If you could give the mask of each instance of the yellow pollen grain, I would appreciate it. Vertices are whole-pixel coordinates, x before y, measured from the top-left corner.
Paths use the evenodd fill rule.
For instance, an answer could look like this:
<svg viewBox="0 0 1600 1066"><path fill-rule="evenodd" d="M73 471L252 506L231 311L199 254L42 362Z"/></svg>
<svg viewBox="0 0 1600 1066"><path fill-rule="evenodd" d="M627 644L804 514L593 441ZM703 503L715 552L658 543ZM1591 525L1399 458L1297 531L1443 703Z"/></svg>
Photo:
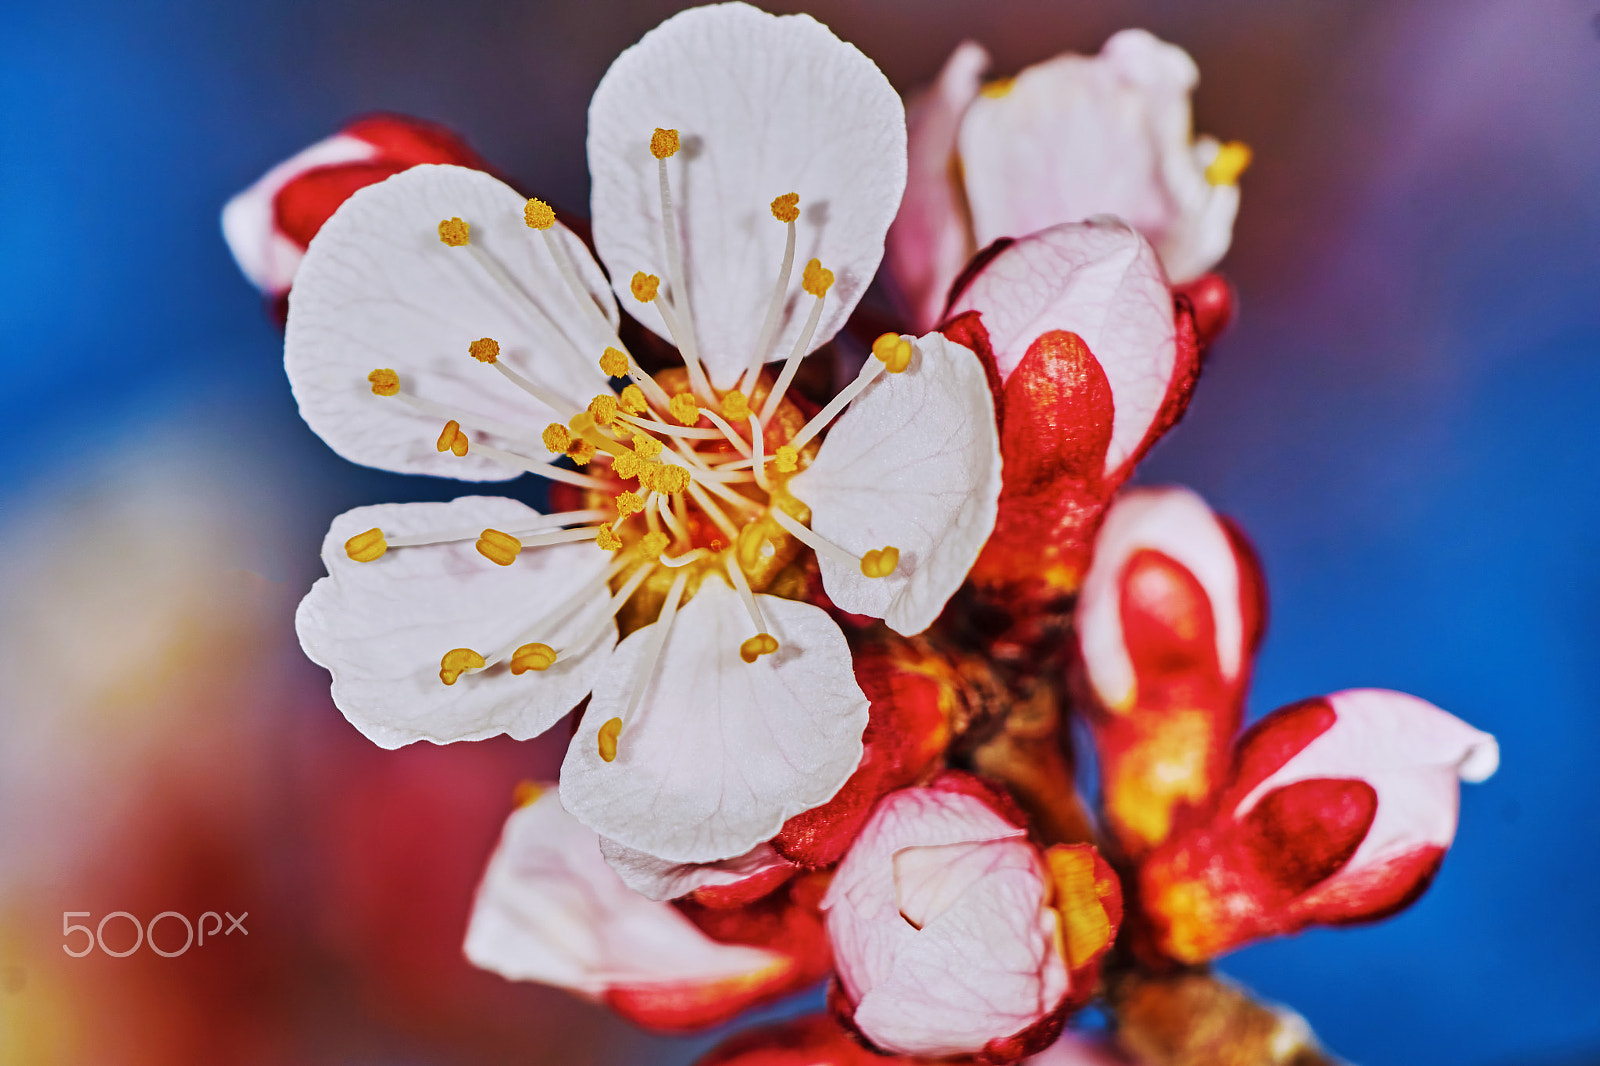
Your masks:
<svg viewBox="0 0 1600 1066"><path fill-rule="evenodd" d="M470 670L483 668L486 664L485 657L470 648L457 648L449 651L442 657L439 675L445 685L453 685L463 672Z"/></svg>
<svg viewBox="0 0 1600 1066"><path fill-rule="evenodd" d="M885 364L887 372L896 374L904 372L909 366L913 352L911 343L898 334L886 333L875 339L872 348L872 354Z"/></svg>
<svg viewBox="0 0 1600 1066"><path fill-rule="evenodd" d="M631 415L642 415L648 412L648 404L640 387L634 384L629 384L623 390L619 397L619 403L622 410Z"/></svg>
<svg viewBox="0 0 1600 1066"><path fill-rule="evenodd" d="M646 303L653 301L656 297L659 286L659 277L638 271L631 280L630 287L632 294L636 300Z"/></svg>
<svg viewBox="0 0 1600 1066"><path fill-rule="evenodd" d="M653 459L659 456L663 450L662 442L644 433L636 433L631 438L630 442L634 451L643 459Z"/></svg>
<svg viewBox="0 0 1600 1066"><path fill-rule="evenodd" d="M665 464L654 460L638 458L635 476L637 476L640 486L645 489L658 490L657 479L659 472L665 468ZM613 469L615 470L618 464L614 462ZM631 454L636 456L636 453L626 453Z"/></svg>
<svg viewBox="0 0 1600 1066"><path fill-rule="evenodd" d="M793 473L798 467L798 449L791 445L782 445L776 451L773 461L777 471L781 473Z"/></svg>
<svg viewBox="0 0 1600 1066"><path fill-rule="evenodd" d="M899 556L899 549L891 545L881 549L868 550L861 559L860 568L862 574L870 578L881 578L892 574L898 566Z"/></svg>
<svg viewBox="0 0 1600 1066"><path fill-rule="evenodd" d="M987 82L980 89L981 95L990 98L1002 98L1008 95L1014 88L1016 79L1012 77L1006 77Z"/></svg>
<svg viewBox="0 0 1600 1066"><path fill-rule="evenodd" d="M607 347L599 360L599 366L608 377L622 377L628 374L629 362L626 354L615 347Z"/></svg>
<svg viewBox="0 0 1600 1066"><path fill-rule="evenodd" d="M1205 170L1204 175L1209 184L1215 186L1233 185L1248 167L1253 157L1252 150L1245 143L1238 141L1230 141L1221 145L1215 157Z"/></svg>
<svg viewBox="0 0 1600 1066"><path fill-rule="evenodd" d="M615 497L615 503L619 516L624 518L643 510L644 502L642 497L631 491L625 491Z"/></svg>
<svg viewBox="0 0 1600 1066"><path fill-rule="evenodd" d="M526 203L524 209L524 218L526 225L530 228L542 231L550 229L556 221L555 213L549 204L537 198L531 198Z"/></svg>
<svg viewBox="0 0 1600 1066"><path fill-rule="evenodd" d="M476 544L476 550L486 558L500 566L510 566L522 549L522 544L517 538L492 528L483 530Z"/></svg>
<svg viewBox="0 0 1600 1066"><path fill-rule="evenodd" d="M742 391L732 390L722 395L720 404L723 417L734 423L742 422L750 417L750 411L748 398Z"/></svg>
<svg viewBox="0 0 1600 1066"><path fill-rule="evenodd" d="M689 470L681 466L669 465L660 468L656 473L654 484L656 491L669 495L683 492L688 488L691 478Z"/></svg>
<svg viewBox="0 0 1600 1066"><path fill-rule="evenodd" d="M643 462L637 453L629 451L615 457L612 466L613 473L620 479L626 480L638 477Z"/></svg>
<svg viewBox="0 0 1600 1066"><path fill-rule="evenodd" d="M438 235L441 242L452 247L459 247L468 245L470 240L470 225L457 216L449 219L440 221L438 225Z"/></svg>
<svg viewBox="0 0 1600 1066"><path fill-rule="evenodd" d="M602 549L609 552L614 552L622 548L622 541L615 533L610 523L603 523L599 527L596 540L597 545Z"/></svg>
<svg viewBox="0 0 1600 1066"><path fill-rule="evenodd" d="M658 159L668 158L676 154L680 147L680 139L678 130L670 129L656 128L651 138L650 147L653 156Z"/></svg>
<svg viewBox="0 0 1600 1066"><path fill-rule="evenodd" d="M515 808L519 809L530 806L542 796L545 790L541 785L530 780L522 780L515 785L513 791L513 803Z"/></svg>
<svg viewBox="0 0 1600 1066"><path fill-rule="evenodd" d="M556 661L557 653L546 644L535 642L520 646L513 654L510 661L510 670L513 675L520 675L529 671L545 671Z"/></svg>
<svg viewBox="0 0 1600 1066"><path fill-rule="evenodd" d="M834 281L834 275L832 271L822 266L819 259L813 258L808 262L803 271L802 278L802 286L805 292L818 298L824 297Z"/></svg>
<svg viewBox="0 0 1600 1066"><path fill-rule="evenodd" d="M693 426L699 421L701 417L697 400L691 393L680 393L672 397L669 406L669 412L674 419L686 426Z"/></svg>
<svg viewBox="0 0 1600 1066"><path fill-rule="evenodd" d="M607 394L596 395L587 408L597 424L608 425L615 421L619 410L619 403L615 395Z"/></svg>
<svg viewBox="0 0 1600 1066"><path fill-rule="evenodd" d="M754 663L761 655L775 653L779 648L779 642L772 635L765 633L760 633L744 641L740 647L740 657L748 664Z"/></svg>
<svg viewBox="0 0 1600 1066"><path fill-rule="evenodd" d="M446 423L436 443L436 449L440 452L450 451L458 457L463 457L467 454L469 446L469 439L465 433L461 431L459 423L455 420L451 420Z"/></svg>
<svg viewBox="0 0 1600 1066"><path fill-rule="evenodd" d="M366 379L371 383L371 391L375 394L381 396L393 396L399 393L399 379L397 374L393 369L381 368L370 372Z"/></svg>
<svg viewBox="0 0 1600 1066"><path fill-rule="evenodd" d="M554 454L558 454L566 451L573 440L570 430L564 425L558 422L553 422L546 427L542 434L542 440L548 451Z"/></svg>
<svg viewBox="0 0 1600 1066"><path fill-rule="evenodd" d="M495 339L485 337L469 343L469 353L474 359L487 364L492 364L496 362L500 353L500 345Z"/></svg>
<svg viewBox="0 0 1600 1066"><path fill-rule="evenodd" d="M798 193L792 192L780 196L774 199L771 204L771 210L774 217L780 222L789 223L796 221L799 215L798 205L799 201Z"/></svg>
<svg viewBox="0 0 1600 1066"><path fill-rule="evenodd" d="M374 561L384 555L388 546L380 528L375 527L348 539L344 546L348 557L355 561L364 563Z"/></svg>
<svg viewBox="0 0 1600 1066"><path fill-rule="evenodd" d="M670 544L670 539L665 533L658 531L652 531L644 536L637 546L640 555L645 559L652 562L657 561Z"/></svg>
<svg viewBox="0 0 1600 1066"><path fill-rule="evenodd" d="M603 724L598 732L598 753L602 760L609 763L615 760L622 726L622 721L620 717L614 717Z"/></svg>
<svg viewBox="0 0 1600 1066"><path fill-rule="evenodd" d="M597 450L595 445L584 441L574 439L566 449L566 453L577 466L585 466L592 460Z"/></svg>

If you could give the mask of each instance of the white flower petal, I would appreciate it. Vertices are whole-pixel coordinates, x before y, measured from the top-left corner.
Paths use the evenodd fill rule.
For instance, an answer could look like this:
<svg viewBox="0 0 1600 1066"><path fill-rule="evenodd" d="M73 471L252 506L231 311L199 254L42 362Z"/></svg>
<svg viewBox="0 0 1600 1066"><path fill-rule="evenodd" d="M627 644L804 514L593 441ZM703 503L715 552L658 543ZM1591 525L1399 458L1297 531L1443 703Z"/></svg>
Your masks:
<svg viewBox="0 0 1600 1066"><path fill-rule="evenodd" d="M648 900L626 887L601 857L595 834L564 812L554 788L511 815L476 896L464 948L471 963L511 979L537 981L596 997L611 988L710 981L756 973L781 961L781 957L764 949L714 942L669 904Z"/></svg>
<svg viewBox="0 0 1600 1066"><path fill-rule="evenodd" d="M1237 186L1211 186L1203 172L1212 155L1197 152L1192 137L1189 98L1199 74L1186 52L1141 30L1127 30L1109 39L1099 57L1064 55L1024 70L1003 94L979 96L967 110L958 139L963 173L977 246L981 247L1002 236L1021 237L1056 224L1109 214L1124 218L1154 244L1175 281L1187 281L1209 269L1226 252L1239 199Z"/></svg>
<svg viewBox="0 0 1600 1066"><path fill-rule="evenodd" d="M632 302L627 289L635 271L670 277L662 232L657 161L648 148L655 127L680 130L682 150L668 161L696 335L710 378L720 387L728 387L751 359L778 277L787 232L769 209L774 197L796 191L801 199L796 261L781 329L766 358L783 358L796 342L813 300L800 292L800 268L814 256L836 275L810 348L819 347L840 329L877 270L887 229L899 205L907 172L904 112L899 97L872 62L807 15L775 17L743 4L724 4L683 11L653 30L615 61L597 88L590 107L588 142L595 244L619 294L647 327L667 337L657 312Z"/></svg>
<svg viewBox="0 0 1600 1066"><path fill-rule="evenodd" d="M699 888L728 886L775 869L794 869L794 864L778 855L768 843L761 843L743 855L713 863L681 863L662 859L601 836L600 849L605 860L629 888L652 900L670 900L687 896Z"/></svg>
<svg viewBox="0 0 1600 1066"><path fill-rule="evenodd" d="M641 704L622 731L614 762L599 758L597 736L602 725L625 711L653 626L636 631L618 645L568 750L562 770L563 801L579 820L623 845L676 862L712 862L739 855L775 835L787 818L830 800L860 763L869 703L854 679L849 650L837 625L816 606L761 594L756 599L781 650L747 664L739 657L740 644L751 635L750 620L739 597L720 580L710 577L677 615Z"/></svg>
<svg viewBox="0 0 1600 1066"><path fill-rule="evenodd" d="M1147 241L1118 219L1096 219L1089 222L1056 226L1016 242L990 261L955 300L950 313L978 310L988 332L1002 381L1010 376L1038 336L1055 329L1078 334L1102 368L1113 393L1113 431L1104 469L1108 475L1124 464L1144 440L1167 394L1177 361L1176 330L1171 294L1160 264Z"/></svg>
<svg viewBox="0 0 1600 1066"><path fill-rule="evenodd" d="M604 573L611 556L585 542L526 549L510 567L500 567L478 553L473 539L439 545L393 548L372 563L351 561L344 549L346 539L377 526L390 538L479 527L510 532L525 528L539 513L516 501L497 497L464 497L448 503L392 504L357 508L334 519L321 553L330 576L318 581L297 609L296 627L307 656L333 673L333 700L353 725L376 744L390 749L422 739L442 743L506 734L522 740L543 732L574 707L593 686L615 638L614 624L545 671L512 676L504 664L442 684L439 659L453 648L468 647L487 655L548 620L550 631L527 637L561 649L561 636L578 634L605 604L606 590L600 589L593 606L565 621L548 616L575 591Z"/></svg>
<svg viewBox="0 0 1600 1066"><path fill-rule="evenodd" d="M396 370L403 390L445 406L473 439L544 457L538 435L555 413L467 353L470 342L487 336L498 341L506 364L580 407L609 388L597 362L608 341L565 286L543 237L523 222L524 198L488 174L460 167L425 164L355 192L320 229L296 275L286 333L285 364L303 418L337 453L352 461L386 469L474 480L501 480L519 473L474 453L459 458L435 448L445 417L419 413L398 398L373 395L366 376L376 367ZM471 245L500 264L523 296L513 297L485 270L469 247L448 247L438 239L438 222L458 216L471 226ZM616 307L603 277L577 237L556 226L582 280L614 322ZM479 432L467 419L471 414L516 428L522 437Z"/></svg>
<svg viewBox="0 0 1600 1066"><path fill-rule="evenodd" d="M990 63L988 53L974 41L964 41L948 58L935 84L907 103L908 172L905 196L887 239L886 266L918 332L934 328L942 315L950 287L974 251L964 194L957 172L956 138L964 111L978 95L981 76Z"/></svg>
<svg viewBox="0 0 1600 1066"><path fill-rule="evenodd" d="M899 567L886 578L867 578L857 567L819 553L823 584L830 598L845 611L884 618L891 628L909 636L930 626L964 579L994 527L1001 484L1001 462L994 411L982 364L971 351L934 333L916 340L911 368L900 374L881 374L830 429L814 463L790 482L791 491L812 509L811 527L816 533L856 555L891 545L900 550Z"/></svg>
<svg viewBox="0 0 1600 1066"><path fill-rule="evenodd" d="M1076 626L1088 678L1106 707L1127 707L1135 696L1136 678L1122 628L1122 576L1129 559L1140 550L1153 549L1178 562L1194 576L1208 596L1214 621L1218 662L1225 679L1236 679L1244 664L1244 618L1241 598L1239 560L1225 529L1199 495L1181 487L1135 488L1117 496L1096 539L1094 558L1081 590L1076 610Z"/></svg>

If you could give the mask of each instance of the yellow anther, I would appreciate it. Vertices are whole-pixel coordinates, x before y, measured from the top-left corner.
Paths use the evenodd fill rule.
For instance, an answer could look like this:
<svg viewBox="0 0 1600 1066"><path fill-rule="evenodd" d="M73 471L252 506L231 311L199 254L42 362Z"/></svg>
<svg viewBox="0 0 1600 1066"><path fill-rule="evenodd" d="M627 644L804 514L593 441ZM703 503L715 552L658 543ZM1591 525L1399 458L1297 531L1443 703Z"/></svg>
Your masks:
<svg viewBox="0 0 1600 1066"><path fill-rule="evenodd" d="M614 717L603 724L598 732L598 753L604 762L611 763L616 757L622 725L621 717Z"/></svg>
<svg viewBox="0 0 1600 1066"><path fill-rule="evenodd" d="M485 337L469 343L469 354L474 358L483 363L492 364L496 362L500 353L500 344L494 339Z"/></svg>
<svg viewBox="0 0 1600 1066"><path fill-rule="evenodd" d="M555 213L549 204L537 198L531 198L526 203L524 209L524 218L527 226L536 230L548 230L553 226L556 220Z"/></svg>
<svg viewBox="0 0 1600 1066"><path fill-rule="evenodd" d="M513 801L514 807L520 809L531 805L539 799L545 791L544 787L530 780L518 781L513 790Z"/></svg>
<svg viewBox="0 0 1600 1066"><path fill-rule="evenodd" d="M659 286L659 277L639 271L635 273L630 284L631 291L636 300L646 303L653 301L656 297Z"/></svg>
<svg viewBox="0 0 1600 1066"><path fill-rule="evenodd" d="M490 561L502 566L510 566L522 549L522 544L517 538L496 529L484 529L476 543L477 551Z"/></svg>
<svg viewBox="0 0 1600 1066"><path fill-rule="evenodd" d="M461 431L459 423L452 419L444 427L436 443L436 447L439 452L450 451L458 457L462 457L467 454L469 446L469 439L465 433Z"/></svg>
<svg viewBox="0 0 1600 1066"><path fill-rule="evenodd" d="M1001 98L1009 94L1014 87L1016 78L1012 77L1006 77L987 82L980 89L981 95L991 98Z"/></svg>
<svg viewBox="0 0 1600 1066"><path fill-rule="evenodd" d="M774 217L780 222L789 223L796 221L799 215L798 205L799 199L798 193L792 192L777 197L772 201L771 210Z"/></svg>
<svg viewBox="0 0 1600 1066"><path fill-rule="evenodd" d="M643 461L637 453L629 451L615 457L612 466L613 473L619 478L625 480L635 478L639 476Z"/></svg>
<svg viewBox="0 0 1600 1066"><path fill-rule="evenodd" d="M669 406L669 412L674 419L686 426L693 426L699 421L701 417L697 400L691 393L680 393L672 397Z"/></svg>
<svg viewBox="0 0 1600 1066"><path fill-rule="evenodd" d="M642 489L657 490L657 479L660 472L666 465L656 460L638 458L637 462L636 475ZM613 462L613 469L616 469L617 463Z"/></svg>
<svg viewBox="0 0 1600 1066"><path fill-rule="evenodd" d="M453 685L461 674L469 670L480 669L486 665L486 660L480 653L468 648L457 648L445 653L441 660L440 679L446 685Z"/></svg>
<svg viewBox="0 0 1600 1066"><path fill-rule="evenodd" d="M609 377L622 377L627 375L629 367L629 361L626 353L614 347L607 347L599 360L600 369Z"/></svg>
<svg viewBox="0 0 1600 1066"><path fill-rule="evenodd" d="M897 567L899 558L899 549L891 545L881 549L868 550L861 559L860 568L862 574L870 578L881 578L892 574Z"/></svg>
<svg viewBox="0 0 1600 1066"><path fill-rule="evenodd" d="M609 425L615 421L620 406L615 394L602 394L595 397L589 404L587 409L594 418L595 422L601 425Z"/></svg>
<svg viewBox="0 0 1600 1066"><path fill-rule="evenodd" d="M345 542L345 549L348 557L357 562L372 562L386 553L388 545L380 528L375 527L350 538Z"/></svg>
<svg viewBox="0 0 1600 1066"><path fill-rule="evenodd" d="M542 441L549 452L558 454L566 451L573 440L571 432L565 425L556 422L548 425L542 433Z"/></svg>
<svg viewBox="0 0 1600 1066"><path fill-rule="evenodd" d="M631 438L630 442L635 453L645 459L653 459L659 456L663 450L662 442L644 433L635 433Z"/></svg>
<svg viewBox="0 0 1600 1066"><path fill-rule="evenodd" d="M623 390L619 397L619 403L623 411L631 415L642 415L648 412L648 404L640 387L634 384L629 384Z"/></svg>
<svg viewBox="0 0 1600 1066"><path fill-rule="evenodd" d="M667 495L683 492L688 488L691 478L689 470L682 466L670 465L663 465L656 471L652 487L657 491Z"/></svg>
<svg viewBox="0 0 1600 1066"><path fill-rule="evenodd" d="M732 390L721 395L721 412L723 417L734 423L742 422L750 417L750 411L748 398L742 391Z"/></svg>
<svg viewBox="0 0 1600 1066"><path fill-rule="evenodd" d="M577 466L585 466L592 460L597 450L596 446L587 442L579 440L572 440L566 449L566 453Z"/></svg>
<svg viewBox="0 0 1600 1066"><path fill-rule="evenodd" d="M773 461L777 471L781 473L793 473L798 467L798 449L791 445L782 445L776 451Z"/></svg>
<svg viewBox="0 0 1600 1066"><path fill-rule="evenodd" d="M779 643L776 638L767 633L760 633L744 641L740 647L740 655L744 662L753 663L762 655L774 653L779 649Z"/></svg>
<svg viewBox="0 0 1600 1066"><path fill-rule="evenodd" d="M644 536L637 546L637 550L644 559L653 562L658 560L670 543L670 539L665 533L658 531L652 531Z"/></svg>
<svg viewBox="0 0 1600 1066"><path fill-rule="evenodd" d="M675 129L668 129L656 128L651 138L650 147L653 156L658 159L663 159L671 157L679 150L680 144L679 132Z"/></svg>
<svg viewBox="0 0 1600 1066"><path fill-rule="evenodd" d="M885 333L877 338L872 345L872 354L884 363L888 372L897 374L905 371L909 366L913 352L912 344L902 336L892 333Z"/></svg>
<svg viewBox="0 0 1600 1066"><path fill-rule="evenodd" d="M397 373L392 369L374 369L366 378L371 384L371 391L375 394L381 396L395 396L399 391L399 379Z"/></svg>
<svg viewBox="0 0 1600 1066"><path fill-rule="evenodd" d="M642 511L644 507L644 502L641 496L631 491L625 491L615 497L615 503L619 517L623 518Z"/></svg>
<svg viewBox="0 0 1600 1066"><path fill-rule="evenodd" d="M596 542L599 547L609 552L614 552L622 547L622 542L613 529L609 522L599 525Z"/></svg>
<svg viewBox="0 0 1600 1066"><path fill-rule="evenodd" d="M439 239L445 244L452 247L466 246L470 239L470 225L458 217L453 217L439 222L438 229Z"/></svg>
<svg viewBox="0 0 1600 1066"><path fill-rule="evenodd" d="M529 671L545 671L556 661L557 653L546 644L536 642L523 645L514 652L510 661L510 670L513 675L520 675Z"/></svg>
<svg viewBox="0 0 1600 1066"><path fill-rule="evenodd" d="M820 259L813 258L808 262L803 271L802 278L802 286L805 292L818 298L822 298L833 284L834 276L832 271L821 266Z"/></svg>
<svg viewBox="0 0 1600 1066"><path fill-rule="evenodd" d="M1252 149L1241 141L1229 141L1220 146L1214 159L1206 168L1204 175L1207 181L1214 186L1233 185L1248 167L1253 157Z"/></svg>

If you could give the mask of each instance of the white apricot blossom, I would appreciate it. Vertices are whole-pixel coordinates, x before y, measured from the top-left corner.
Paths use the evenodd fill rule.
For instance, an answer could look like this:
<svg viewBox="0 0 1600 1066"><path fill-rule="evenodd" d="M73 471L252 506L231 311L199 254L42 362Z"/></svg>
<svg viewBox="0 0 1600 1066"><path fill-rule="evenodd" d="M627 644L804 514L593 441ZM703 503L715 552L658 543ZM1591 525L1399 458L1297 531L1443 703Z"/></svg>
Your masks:
<svg viewBox="0 0 1600 1066"><path fill-rule="evenodd" d="M859 763L868 708L839 627L804 595L804 553L813 552L831 602L910 634L928 627L963 580L993 527L1000 484L998 436L982 368L973 352L939 336L883 335L859 376L811 418L787 396L801 359L837 333L874 274L905 183L905 126L900 100L871 61L807 16L774 17L737 2L683 12L656 28L614 62L591 102L589 143L595 244L606 273L543 201L525 199L489 174L452 166L420 166L354 193L315 237L296 277L287 329L286 368L303 417L344 458L391 470L492 482L530 472L563 484L579 505L547 514L492 496L355 510L335 520L323 553L329 571L302 603L297 626L308 654L333 673L335 703L379 745L538 734L593 693L563 770L561 801L581 822L618 844L670 862L714 862L745 854L795 814L829 800ZM614 291L679 352L684 366L648 375L621 339Z"/></svg>

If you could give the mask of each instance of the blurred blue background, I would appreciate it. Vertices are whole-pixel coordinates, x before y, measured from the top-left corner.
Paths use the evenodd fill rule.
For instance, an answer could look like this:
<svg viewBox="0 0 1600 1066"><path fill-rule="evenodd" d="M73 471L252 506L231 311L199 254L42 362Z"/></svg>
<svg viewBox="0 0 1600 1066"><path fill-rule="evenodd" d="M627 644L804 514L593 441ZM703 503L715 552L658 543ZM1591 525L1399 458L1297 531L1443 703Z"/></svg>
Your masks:
<svg viewBox="0 0 1600 1066"><path fill-rule="evenodd" d="M1503 768L1488 784L1464 790L1461 834L1434 888L1403 916L1373 928L1317 932L1240 951L1221 968L1303 1013L1334 1052L1368 1066L1600 1062L1600 923L1592 915L1600 869L1600 472L1600 20L1594 0L1437 0L1415 3L954 0L825 0L801 6L873 56L902 90L924 83L963 36L982 40L1004 73L1063 50L1093 52L1114 29L1139 24L1187 48L1202 68L1196 128L1253 145L1233 251L1222 266L1241 293L1241 319L1214 351L1187 419L1153 454L1140 479L1190 484L1245 525L1265 558L1273 614L1251 705L1253 715L1303 696L1360 685L1420 694L1500 737ZM299 847L301 833L334 817L305 796L362 797L372 818L388 817L394 862L429 866L428 832L451 836L469 869L489 849L516 778L554 770L552 751L501 744L390 755L366 751L326 701L324 677L285 643L292 604L320 571L316 550L331 515L360 503L455 495L455 485L360 470L337 459L298 421L281 368L281 336L231 262L216 223L221 203L277 161L370 109L406 112L450 125L524 190L583 213L585 103L612 56L681 4L592 0L518 3L8 0L0 19L0 198L8 233L0 263L0 423L8 440L0 486L1 587L13 650L75 586L29 579L94 563L156 583L124 602L61 623L60 660L8 659L0 802L13 804L0 843L0 1019L101 1017L73 973L11 962L55 935L53 913L92 891L83 852L122 847L120 870L162 862L140 835L212 811L225 884L266 863L262 922L323 927L329 863ZM453 952L475 871L441 883L440 977L459 984L456 1007L423 1006L361 976L404 947L412 911L351 940L350 917L233 990L263 1015L217 1013L211 1023L276 1033L261 1061L436 1064L545 1061L686 1062L706 1043L643 1037L557 995L456 972ZM231 823L203 787L162 808L140 784L113 821L98 793L131 774L124 737L168 729L149 757L158 767L204 735L162 695L117 735L52 703L51 676L147 630L146 604L173 589L149 558L179 545L201 585L180 610L247 614L244 640L220 650L183 636L181 654L227 665L196 698L208 730L236 720L218 756L249 820ZM163 1050L116 1061L215 1062L189 1035L146 1036ZM90 1061L53 1054L0 1033L0 1049L20 1063ZM93 994L115 1000L143 971L107 968ZM483 794L470 803L444 785L459 777ZM89 768L63 786L53 758ZM126 700L126 674L113 671L106 690ZM260 575L259 584L224 582L228 570ZM69 827L62 795L82 805Z"/></svg>

